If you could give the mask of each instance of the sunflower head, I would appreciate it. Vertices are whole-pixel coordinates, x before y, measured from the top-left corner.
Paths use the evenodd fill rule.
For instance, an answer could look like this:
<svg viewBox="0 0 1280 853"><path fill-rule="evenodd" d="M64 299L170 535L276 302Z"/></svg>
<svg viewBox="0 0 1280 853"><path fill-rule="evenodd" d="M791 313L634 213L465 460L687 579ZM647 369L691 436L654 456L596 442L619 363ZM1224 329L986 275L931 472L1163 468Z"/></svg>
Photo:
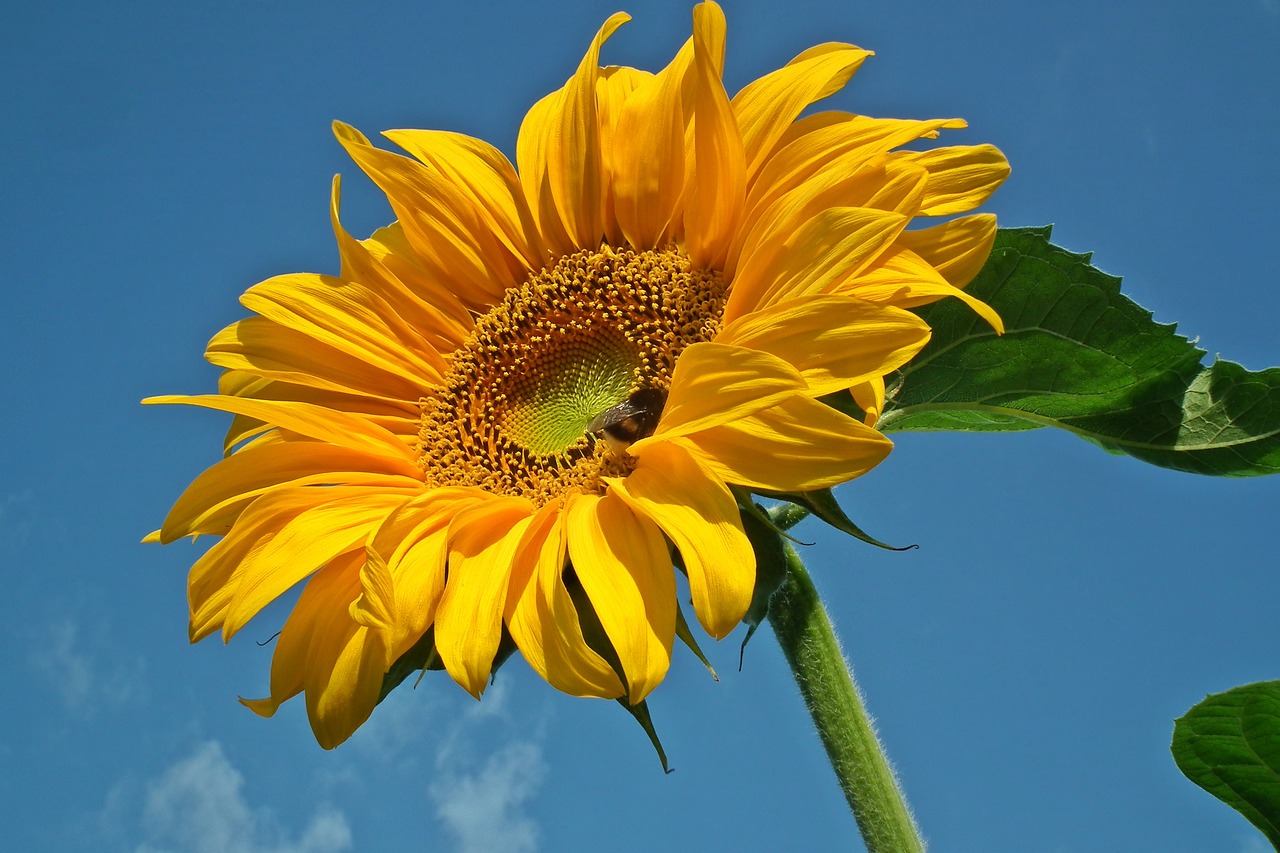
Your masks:
<svg viewBox="0 0 1280 853"><path fill-rule="evenodd" d="M991 250L995 218L965 214L984 201L1009 172L1001 152L988 145L903 150L963 121L877 119L846 112L801 113L842 87L870 53L847 44L821 44L729 97L722 84L726 24L719 6L705 2L694 9L693 35L660 72L599 66L601 46L628 17L616 14L601 27L566 84L531 107L515 143L515 165L487 142L445 131L397 130L384 135L405 153L384 150L347 125L335 125L338 141L389 200L397 221L365 240L354 239L340 224L337 180L331 211L342 263L339 275L288 274L255 285L241 298L250 315L214 336L206 358L224 370L216 396L155 398L234 414L224 456L186 489L153 539L221 536L190 571L192 641L219 631L227 640L271 601L305 581L278 639L267 698L245 703L264 716L301 692L319 743L329 748L351 736L387 690L415 666L439 667L478 697L498 662L513 648L548 682L567 693L640 703L666 674L680 623L676 575L683 575L698 623L719 639L743 619L755 586L755 558L735 495L823 490L866 473L891 447L872 425L884 402L884 382L928 341L929 327L907 309L948 296L961 298L999 329L999 317L962 291ZM819 400L851 392L866 417L854 419Z"/></svg>

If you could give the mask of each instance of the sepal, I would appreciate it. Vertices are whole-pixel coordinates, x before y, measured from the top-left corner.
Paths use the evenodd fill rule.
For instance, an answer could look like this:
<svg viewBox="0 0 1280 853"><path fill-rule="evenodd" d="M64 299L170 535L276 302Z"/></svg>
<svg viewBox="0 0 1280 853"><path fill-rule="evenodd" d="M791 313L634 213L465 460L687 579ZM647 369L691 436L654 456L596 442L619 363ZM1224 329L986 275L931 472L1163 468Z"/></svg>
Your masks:
<svg viewBox="0 0 1280 853"><path fill-rule="evenodd" d="M788 502L806 510L833 527L864 542L887 550L902 551L918 549L919 545L893 546L885 543L869 535L850 519L840 506L831 489L821 489L804 492L788 493L758 493L764 496Z"/></svg>
<svg viewBox="0 0 1280 853"><path fill-rule="evenodd" d="M627 702L625 697L619 697L616 701L637 721L647 734L661 762L664 774L672 773L674 769L669 766L668 761L652 721L647 705L647 700L632 705Z"/></svg>
<svg viewBox="0 0 1280 853"><path fill-rule="evenodd" d="M740 670L746 645L761 624L768 616L770 600L786 578L786 555L782 537L786 535L781 528L767 517L762 509L753 504L758 513L743 512L744 529L756 555L757 566L755 586L751 603L742 621L749 626L740 647Z"/></svg>

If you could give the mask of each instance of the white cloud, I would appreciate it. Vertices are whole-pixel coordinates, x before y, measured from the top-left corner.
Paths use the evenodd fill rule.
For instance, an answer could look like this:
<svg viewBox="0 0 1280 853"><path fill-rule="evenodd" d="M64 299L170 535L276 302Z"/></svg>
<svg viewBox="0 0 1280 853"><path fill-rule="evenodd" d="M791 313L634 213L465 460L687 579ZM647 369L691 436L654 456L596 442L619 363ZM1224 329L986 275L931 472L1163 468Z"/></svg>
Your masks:
<svg viewBox="0 0 1280 853"><path fill-rule="evenodd" d="M137 847L137 853L303 853L336 853L352 849L352 836L343 814L329 807L321 807L295 841L290 841L269 809L251 809L242 792L243 777L227 759L218 742L207 742L198 746L191 756L173 765L148 787L143 819L147 842Z"/></svg>
<svg viewBox="0 0 1280 853"><path fill-rule="evenodd" d="M103 705L122 705L135 696L142 679L142 660L137 661L132 671L118 664L107 670L83 650L78 638L78 625L67 617L47 626L44 634L36 639L37 647L29 657L34 667L48 677L68 710L86 714Z"/></svg>
<svg viewBox="0 0 1280 853"><path fill-rule="evenodd" d="M446 848L462 853L529 853L538 849L540 830L529 808L540 789L547 772L541 745L548 723L519 699L520 679L505 678L490 685L479 703L445 680L444 673L432 673L421 689L413 689L413 677L386 699L339 753L352 760L333 764L320 782L336 792L371 791L375 784L417 785L425 778L424 797L438 827L452 837L454 844ZM519 705L519 714L512 715L513 698Z"/></svg>
<svg viewBox="0 0 1280 853"><path fill-rule="evenodd" d="M464 714L464 721L469 725L475 725L484 720L495 719L506 719L508 698L511 680L494 681L486 690L481 700L469 703Z"/></svg>
<svg viewBox="0 0 1280 853"><path fill-rule="evenodd" d="M513 743L491 755L476 772L447 771L429 790L436 807L436 814L458 839L460 853L482 853L499 850L515 853L526 853L537 849L538 828L535 822L523 812L523 806L536 792L545 774L540 747L527 743Z"/></svg>
<svg viewBox="0 0 1280 853"><path fill-rule="evenodd" d="M438 817L457 840L459 853L482 853L499 850L509 853L528 853L537 849L539 832L536 823L523 809L536 794L547 772L540 746L533 742L512 742L493 750L494 729L506 722L506 689L499 682L486 692L484 700L470 707L439 745L436 758L436 780L428 789ZM488 756L481 762L471 756L482 743Z"/></svg>

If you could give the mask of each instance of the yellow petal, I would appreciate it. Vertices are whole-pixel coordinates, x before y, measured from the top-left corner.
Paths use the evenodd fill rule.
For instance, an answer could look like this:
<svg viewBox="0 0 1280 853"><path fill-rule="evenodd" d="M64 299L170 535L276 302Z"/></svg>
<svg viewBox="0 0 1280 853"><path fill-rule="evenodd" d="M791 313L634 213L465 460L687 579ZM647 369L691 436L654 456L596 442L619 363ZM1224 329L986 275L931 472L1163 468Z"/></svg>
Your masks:
<svg viewBox="0 0 1280 853"><path fill-rule="evenodd" d="M744 257L742 273L735 279L725 311L725 321L729 322L744 314L787 300L825 292L869 266L889 247L908 221L908 217L895 213L866 208L837 207L823 210L794 232L777 232L761 243L760 254L769 260L757 266ZM749 268L750 278L744 276Z"/></svg>
<svg viewBox="0 0 1280 853"><path fill-rule="evenodd" d="M397 472L409 476L421 477L416 461L416 454L393 434L357 416L305 403L254 400L216 395L189 396L181 395L167 395L144 399L143 404L182 404L199 406L251 417L304 436L360 451L381 458Z"/></svg>
<svg viewBox="0 0 1280 853"><path fill-rule="evenodd" d="M675 580L670 556L660 530L649 519L637 516L616 495L607 494L603 497L576 495L568 503L567 528L568 550L574 570L621 662L627 681L629 703L638 704L662 680L669 666L676 621Z"/></svg>
<svg viewBox="0 0 1280 853"><path fill-rule="evenodd" d="M688 346L677 359L668 398L653 437L668 438L693 432L748 415L805 389L804 379L792 366L770 354L709 341ZM642 439L632 446L634 453L649 439Z"/></svg>
<svg viewBox="0 0 1280 853"><path fill-rule="evenodd" d="M419 257L404 234L401 222L394 221L387 226L376 230L372 236L359 242L362 253L404 287L428 313L426 320L420 317L421 309L410 305L398 305L406 320L417 329L442 352L451 352L465 340L474 324L473 315L451 288L451 282L433 273L424 259ZM343 276L360 280L358 275L347 276ZM344 254L344 265L349 262Z"/></svg>
<svg viewBox="0 0 1280 853"><path fill-rule="evenodd" d="M544 646L546 678L556 688L571 695L610 699L626 696L628 692L619 673L599 654L589 646L584 634L578 609L561 576L556 578L550 598L545 598L540 589L536 597L537 613L547 641Z"/></svg>
<svg viewBox="0 0 1280 853"><path fill-rule="evenodd" d="M666 68L634 90L622 105L613 141L613 191L616 219L625 240L638 250L652 249L664 241L679 238L671 226L677 221L678 207L683 192L686 168L685 123L681 94L693 60L693 42L690 38Z"/></svg>
<svg viewBox="0 0 1280 853"><path fill-rule="evenodd" d="M885 375L907 363L928 341L931 329L923 320L906 311L843 296L831 295L790 301L739 318L728 325L716 336L716 341L770 353L794 366L805 379L811 395L820 396L850 387L869 378Z"/></svg>
<svg viewBox="0 0 1280 853"><path fill-rule="evenodd" d="M882 255L874 265L855 277L841 282L836 290L872 302L889 304L909 308L931 303L947 296L957 297L986 320L999 335L1004 329L1000 316L990 306L948 283L937 271L918 256L906 249L894 247Z"/></svg>
<svg viewBox="0 0 1280 853"><path fill-rule="evenodd" d="M281 704L301 692L305 687L308 664L307 658L316 621L325 617L325 610L332 604L335 591L339 600L344 597L343 588L353 588L350 583L352 576L349 561L343 559L317 573L302 590L298 600L285 622L277 639L271 667L269 697L257 700L239 699L242 703L261 716L272 717Z"/></svg>
<svg viewBox="0 0 1280 853"><path fill-rule="evenodd" d="M603 224L606 242L615 246L623 244L625 239L618 224L614 201L615 149L615 135L618 118L623 105L633 91L655 75L634 68L613 66L601 69L597 82L597 105L603 181Z"/></svg>
<svg viewBox="0 0 1280 853"><path fill-rule="evenodd" d="M886 397L885 383L883 377L873 377L865 382L854 386L850 390L855 402L865 413L864 423L870 427L874 427L883 411Z"/></svg>
<svg viewBox="0 0 1280 853"><path fill-rule="evenodd" d="M532 506L525 499L494 497L458 514L450 525L448 579L436 613L436 646L445 668L457 683L478 699L484 690L501 637L502 617L515 550L532 516Z"/></svg>
<svg viewBox="0 0 1280 853"><path fill-rule="evenodd" d="M323 748L330 749L345 741L370 715L380 695L386 655L374 633L352 621L347 611L359 588L359 554L327 567L308 583L282 631L272 667L270 699L242 702L261 715L270 716L282 702L298 692L299 685L305 690L308 715L316 739Z"/></svg>
<svg viewBox="0 0 1280 853"><path fill-rule="evenodd" d="M249 310L337 350L351 355L414 386L437 382L447 367L444 357L431 346L382 294L362 284L319 275L294 274L275 277L252 287L241 298L241 303Z"/></svg>
<svg viewBox="0 0 1280 853"><path fill-rule="evenodd" d="M725 19L720 7L710 2L694 7L693 115L694 149L693 165L684 214L686 249L695 266L706 269L721 269L745 202L745 157L735 118L721 80L725 33Z"/></svg>
<svg viewBox="0 0 1280 853"><path fill-rule="evenodd" d="M602 212L604 193L596 96L600 47L619 27L631 19L624 13L615 13L600 28L574 74L562 89L543 98L526 116L520 129L517 145L517 160L525 195L541 230L546 246L558 255L597 246L603 233Z"/></svg>
<svg viewBox="0 0 1280 853"><path fill-rule="evenodd" d="M778 198L804 183L821 170L830 168L833 163L841 162L849 172L859 164L868 163L900 146L922 138L935 138L941 128L964 128L965 122L957 119L943 119L923 121L873 118L840 112L828 112L806 117L791 126L749 187L747 206L749 223Z"/></svg>
<svg viewBox="0 0 1280 853"><path fill-rule="evenodd" d="M840 90L871 52L843 44L827 44L812 48L793 59L788 65L749 84L733 98L732 105L741 129L748 165L748 174L753 175L759 170L764 159L787 128L809 105Z"/></svg>
<svg viewBox="0 0 1280 853"><path fill-rule="evenodd" d="M368 637L368 653L372 654L375 648L382 651L381 667L384 673L389 671L398 656L393 651L390 644L395 632L397 611L394 586L389 570L384 560L376 553L366 552L363 564L359 571L360 593L347 609L352 621L373 636Z"/></svg>
<svg viewBox="0 0 1280 853"><path fill-rule="evenodd" d="M619 12L611 16L600 29L574 75L565 85L556 128L547 144L547 167L550 187L567 234L577 247L595 248L604 232L601 219L602 197L602 177L596 101L596 83L599 72L599 52L602 45L618 27L630 20L630 15Z"/></svg>
<svg viewBox="0 0 1280 853"><path fill-rule="evenodd" d="M346 741L368 718L378 703L385 673L387 655L376 633L354 623L345 611L340 610L315 629L320 643L313 642L308 658L308 673L311 677L304 688L309 720L318 743L323 749L331 749Z"/></svg>
<svg viewBox="0 0 1280 853"><path fill-rule="evenodd" d="M241 561L257 544L287 522L323 498L307 494L313 490L286 490L260 498L244 512L228 534L216 542L193 565L188 576L189 626L189 642L195 643L221 629L235 588L230 581Z"/></svg>
<svg viewBox="0 0 1280 853"><path fill-rule="evenodd" d="M391 313L420 335L436 352L453 352L466 338L473 324L467 310L453 293L406 261L413 256L406 245L394 255L378 240L358 241L342 227L340 220L341 179L335 175L332 186L330 212L331 224L338 245L343 279L358 282L378 292L391 307Z"/></svg>
<svg viewBox="0 0 1280 853"><path fill-rule="evenodd" d="M579 248L567 232L559 213L551 186L548 162L548 151L562 111L563 90L558 90L543 97L530 108L522 121L517 138L516 156L519 175L527 202L537 223L542 242L552 256L559 257L572 253Z"/></svg>
<svg viewBox="0 0 1280 853"><path fill-rule="evenodd" d="M503 616L522 654L533 669L548 681L545 650L547 626L542 623L537 603L543 584L554 584L565 567L566 549L562 519L563 509L557 501L545 504L535 511L514 556Z"/></svg>
<svg viewBox="0 0 1280 853"><path fill-rule="evenodd" d="M207 469L184 491L168 514L161 529L161 541L165 543L196 533L224 534L247 504L262 494L277 488L340 483L348 485L384 486L395 489L411 489L418 485L418 480L398 474L395 466L388 466L383 458L320 442L291 442L259 448L251 448L221 461Z"/></svg>
<svg viewBox="0 0 1280 853"><path fill-rule="evenodd" d="M517 551L507 602L507 622L512 636L531 668L557 689L574 696L615 698L626 694L619 676L597 652L589 647L585 639L577 610L563 581L567 545L565 538L562 509L556 503L544 505L531 523Z"/></svg>
<svg viewBox="0 0 1280 853"><path fill-rule="evenodd" d="M546 253L514 167L498 149L486 142L463 134L445 131L405 129L383 132L384 136L423 162L437 169L469 196L491 230L528 270L540 269L545 262Z"/></svg>
<svg viewBox="0 0 1280 853"><path fill-rule="evenodd" d="M804 397L793 397L785 402L737 421L692 435L682 440L698 450L700 458L709 470L726 482L772 491L790 492L830 487L864 474L885 458L893 444L880 433L820 402Z"/></svg>
<svg viewBox="0 0 1280 853"><path fill-rule="evenodd" d="M478 503L489 500L489 495L476 488L448 487L425 492L398 506L367 539L366 550L370 561L380 559L385 565L392 584L395 607L393 623L386 632L386 642L391 660L397 659L419 640L434 620L438 605L445 588L449 525L455 516ZM365 589L366 594L381 595L377 590Z"/></svg>
<svg viewBox="0 0 1280 853"><path fill-rule="evenodd" d="M929 175L925 167L879 155L868 163L855 150L818 166L793 188L776 196L766 207L756 206L750 209L730 248L725 274L734 279L734 287L740 290L759 289L758 281L788 248L784 240L826 210L845 207L866 208L897 213L907 217L915 217L924 198Z"/></svg>
<svg viewBox="0 0 1280 853"><path fill-rule="evenodd" d="M335 121L335 135L351 157L384 192L404 229L404 234L431 277L450 286L468 307L482 311L501 299L503 292L523 280L524 265L497 238L469 196L441 174L409 158L375 148L354 128Z"/></svg>
<svg viewBox="0 0 1280 853"><path fill-rule="evenodd" d="M527 589L540 583L540 572L544 564L555 566L549 570L555 573L563 569L565 549L563 538L562 509L558 500L545 504L534 511L522 540L516 548L508 581L508 587L503 615L504 619L510 619Z"/></svg>
<svg viewBox="0 0 1280 853"><path fill-rule="evenodd" d="M966 212L984 203L1009 175L1010 167L1003 153L989 143L973 146L944 147L920 152L905 152L898 156L929 169L929 179L925 199L921 208L921 215L943 216Z"/></svg>
<svg viewBox="0 0 1280 853"><path fill-rule="evenodd" d="M754 176L750 183L749 192L754 193L763 185L762 175L765 170L776 171L779 161L794 143L798 143L816 133L824 131L829 132L834 127L862 121L875 121L869 117L838 110L830 110L813 113L797 119L788 125L771 150L761 171ZM817 148L826 146L813 146Z"/></svg>
<svg viewBox="0 0 1280 853"><path fill-rule="evenodd" d="M224 371L219 379L218 391L225 396L274 401L302 402L330 410L340 411L359 416L375 426L394 435L415 440L420 427L420 411L418 407L407 408L407 401L381 399L361 394L339 392L264 378L247 372L229 369ZM237 445L244 440L274 428L259 419L236 414L224 440L223 454L230 454Z"/></svg>
<svg viewBox="0 0 1280 853"><path fill-rule="evenodd" d="M307 659L316 620L324 617L325 607L341 607L343 595L339 594L337 603L332 600L335 586L340 594L346 582L350 581L350 573L344 560L322 569L303 589L298 600L285 622L276 641L270 672L270 689L268 697L254 700L240 699L241 703L263 717L272 717L281 704L301 692L305 688L308 663Z"/></svg>
<svg viewBox="0 0 1280 853"><path fill-rule="evenodd" d="M611 493L617 494L640 516L654 520L681 554L686 570L695 611L706 632L720 640L740 622L751 601L755 579L755 554L744 532L735 498L721 480L707 472L688 451L672 443L654 444L643 453L635 470L628 477L608 480Z"/></svg>
<svg viewBox="0 0 1280 853"><path fill-rule="evenodd" d="M364 565L359 569L360 593L350 605L349 614L356 623L380 633L385 641L393 634L397 610L394 586L389 569L384 559L376 552L366 551ZM388 655L385 665L389 668L394 659Z"/></svg>
<svg viewBox="0 0 1280 853"><path fill-rule="evenodd" d="M996 217L992 214L978 214L948 221L936 226L916 231L908 230L899 235L896 245L914 252L937 271L946 281L958 288L963 288L975 278L987 260L994 242L997 230Z"/></svg>
<svg viewBox="0 0 1280 853"><path fill-rule="evenodd" d="M408 499L409 494L369 489L364 494L328 501L302 512L257 545L242 559L230 581L235 590L227 609L222 631L224 641L228 640L264 607L299 581L340 555L358 549L372 530L399 504Z"/></svg>
<svg viewBox="0 0 1280 853"><path fill-rule="evenodd" d="M415 401L430 393L429 381L438 380L442 372L435 368L425 368L415 376L402 366L390 373L360 356L318 341L304 333L284 327L271 320L257 316L245 318L227 327L212 338L206 349L206 359L216 366L269 379L345 394L365 396L410 410L409 401Z"/></svg>
<svg viewBox="0 0 1280 853"><path fill-rule="evenodd" d="M189 630L191 642L195 642L222 628L230 605L238 586L236 575L245 559L282 528L306 511L330 501L357 498L367 495L371 490L366 487L333 486L324 488L316 487L283 488L271 491L254 500L241 514L226 535L218 541L193 565L188 577L188 596L191 614Z"/></svg>

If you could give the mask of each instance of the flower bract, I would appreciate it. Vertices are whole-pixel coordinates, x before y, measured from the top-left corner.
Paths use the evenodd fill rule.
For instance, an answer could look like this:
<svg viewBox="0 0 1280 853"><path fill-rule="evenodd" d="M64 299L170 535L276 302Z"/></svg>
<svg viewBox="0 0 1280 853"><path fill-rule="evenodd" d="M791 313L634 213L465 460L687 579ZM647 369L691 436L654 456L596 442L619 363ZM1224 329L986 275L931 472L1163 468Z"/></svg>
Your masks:
<svg viewBox="0 0 1280 853"><path fill-rule="evenodd" d="M192 482L152 539L221 536L193 566L189 579L190 639L235 635L271 601L304 583L274 650L268 698L245 702L263 716L302 692L316 737L326 749L342 742L372 713L391 667L422 642L458 685L479 697L505 641L553 686L570 694L642 702L670 667L682 573L698 624L717 640L738 625L752 597L756 565L733 490L789 493L833 487L871 470L891 449L872 424L884 401L884 381L924 347L931 330L908 309L945 297L959 297L999 329L999 317L962 290L984 262L996 233L993 215L964 215L984 202L1009 173L1005 158L992 146L921 147L961 121L881 119L808 107L841 89L871 53L843 43L817 45L730 97L722 84L726 23L719 6L705 2L694 9L692 36L658 73L599 64L603 45L628 16L606 20L565 85L532 106L519 131L513 164L489 143L448 131L398 130L383 134L402 154L376 146L351 126L335 125L338 142L391 203L396 222L361 241L343 230L334 180L331 217L342 261L339 275L285 274L251 287L240 300L251 314L213 337L206 358L223 370L217 395L152 398L231 413L224 457ZM849 391L868 417L855 420L818 399Z"/></svg>

